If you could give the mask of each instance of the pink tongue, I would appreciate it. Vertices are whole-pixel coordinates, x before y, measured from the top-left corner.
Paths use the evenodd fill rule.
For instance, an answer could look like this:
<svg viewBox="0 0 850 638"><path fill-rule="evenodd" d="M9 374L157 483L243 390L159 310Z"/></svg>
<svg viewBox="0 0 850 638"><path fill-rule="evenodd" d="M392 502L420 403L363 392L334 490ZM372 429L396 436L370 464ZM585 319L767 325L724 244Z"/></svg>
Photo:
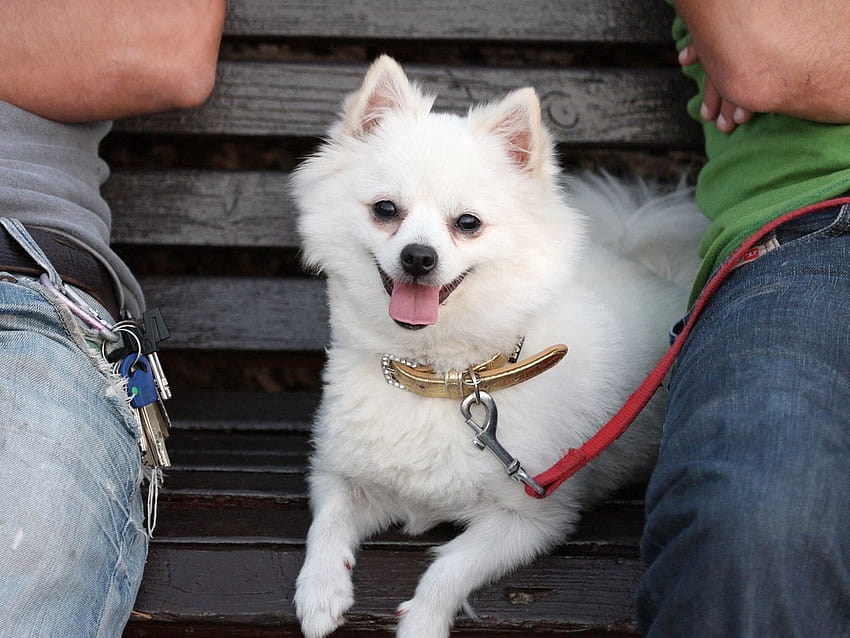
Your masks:
<svg viewBox="0 0 850 638"><path fill-rule="evenodd" d="M414 325L430 325L437 323L438 313L440 286L425 286L413 283L396 282L393 286L389 309L390 316L397 321Z"/></svg>

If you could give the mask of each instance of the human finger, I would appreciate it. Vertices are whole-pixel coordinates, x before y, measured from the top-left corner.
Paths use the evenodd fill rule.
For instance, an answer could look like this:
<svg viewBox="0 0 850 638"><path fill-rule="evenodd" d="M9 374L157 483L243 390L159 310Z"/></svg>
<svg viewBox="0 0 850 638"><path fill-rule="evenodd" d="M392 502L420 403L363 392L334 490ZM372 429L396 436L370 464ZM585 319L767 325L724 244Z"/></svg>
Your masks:
<svg viewBox="0 0 850 638"><path fill-rule="evenodd" d="M720 113L722 101L722 97L716 89L710 79L706 77L703 94L703 102L701 106L700 113L701 118L706 121L715 121Z"/></svg>

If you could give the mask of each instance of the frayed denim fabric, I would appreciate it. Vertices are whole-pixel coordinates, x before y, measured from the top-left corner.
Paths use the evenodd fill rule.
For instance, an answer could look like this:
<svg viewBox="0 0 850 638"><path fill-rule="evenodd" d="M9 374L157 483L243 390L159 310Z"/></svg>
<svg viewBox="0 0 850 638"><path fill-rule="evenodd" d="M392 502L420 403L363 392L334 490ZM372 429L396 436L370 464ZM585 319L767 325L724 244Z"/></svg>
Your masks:
<svg viewBox="0 0 850 638"><path fill-rule="evenodd" d="M671 373L668 414L658 462L648 487L646 527L641 549L647 568L638 588L637 613L641 632L652 637L850 637L850 205L813 214L780 227L775 234L780 247L733 272L700 316Z"/></svg>
<svg viewBox="0 0 850 638"><path fill-rule="evenodd" d="M0 272L0 636L7 638L119 637L128 619L141 581L148 541L144 527L140 487L142 475L137 428L122 385L99 355L99 344L65 307L54 303L35 279Z"/></svg>

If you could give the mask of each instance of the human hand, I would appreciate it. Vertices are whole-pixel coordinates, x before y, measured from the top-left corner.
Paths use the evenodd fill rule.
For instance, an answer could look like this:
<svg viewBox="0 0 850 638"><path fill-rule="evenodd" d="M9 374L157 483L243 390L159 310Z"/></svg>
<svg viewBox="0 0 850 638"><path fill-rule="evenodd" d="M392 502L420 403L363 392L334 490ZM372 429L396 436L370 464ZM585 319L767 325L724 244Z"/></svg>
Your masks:
<svg viewBox="0 0 850 638"><path fill-rule="evenodd" d="M700 110L700 116L706 121L714 121L717 129L726 134L732 133L738 126L744 124L750 120L754 113L737 105L721 95L711 77L706 72L706 76L703 94L703 103ZM700 60L694 45L688 45L679 53L678 60L681 66L688 66L696 63Z"/></svg>

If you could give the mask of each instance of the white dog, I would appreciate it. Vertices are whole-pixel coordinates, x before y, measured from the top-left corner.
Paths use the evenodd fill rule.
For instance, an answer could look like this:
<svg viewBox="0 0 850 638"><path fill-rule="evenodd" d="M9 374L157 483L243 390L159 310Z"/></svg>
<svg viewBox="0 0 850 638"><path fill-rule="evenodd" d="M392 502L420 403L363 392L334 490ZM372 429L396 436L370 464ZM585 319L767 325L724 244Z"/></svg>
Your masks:
<svg viewBox="0 0 850 638"><path fill-rule="evenodd" d="M352 570L358 545L367 536L400 522L414 535L446 520L460 524L465 530L438 550L410 600L399 605L398 635L413 638L444 637L471 592L549 550L573 530L581 509L646 472L654 460L662 418L662 401L654 400L634 426L617 443L546 499L531 498L514 478L533 477L594 434L633 391L666 349L668 328L684 309L700 220L686 191L652 199L644 186L628 187L606 176L574 183L566 202L550 138L541 123L539 100L532 89L517 90L497 103L473 108L466 117L431 112L433 98L421 94L394 60L382 56L372 66L319 151L300 166L292 179L306 263L327 275L332 337L324 379L324 395L315 426L310 491L313 518L294 603L307 638L331 634L353 602ZM490 453L473 444L474 429L497 417L498 427ZM508 361L521 343L520 363ZM586 219L576 208L587 201ZM598 236L614 250L593 242Z"/></svg>

